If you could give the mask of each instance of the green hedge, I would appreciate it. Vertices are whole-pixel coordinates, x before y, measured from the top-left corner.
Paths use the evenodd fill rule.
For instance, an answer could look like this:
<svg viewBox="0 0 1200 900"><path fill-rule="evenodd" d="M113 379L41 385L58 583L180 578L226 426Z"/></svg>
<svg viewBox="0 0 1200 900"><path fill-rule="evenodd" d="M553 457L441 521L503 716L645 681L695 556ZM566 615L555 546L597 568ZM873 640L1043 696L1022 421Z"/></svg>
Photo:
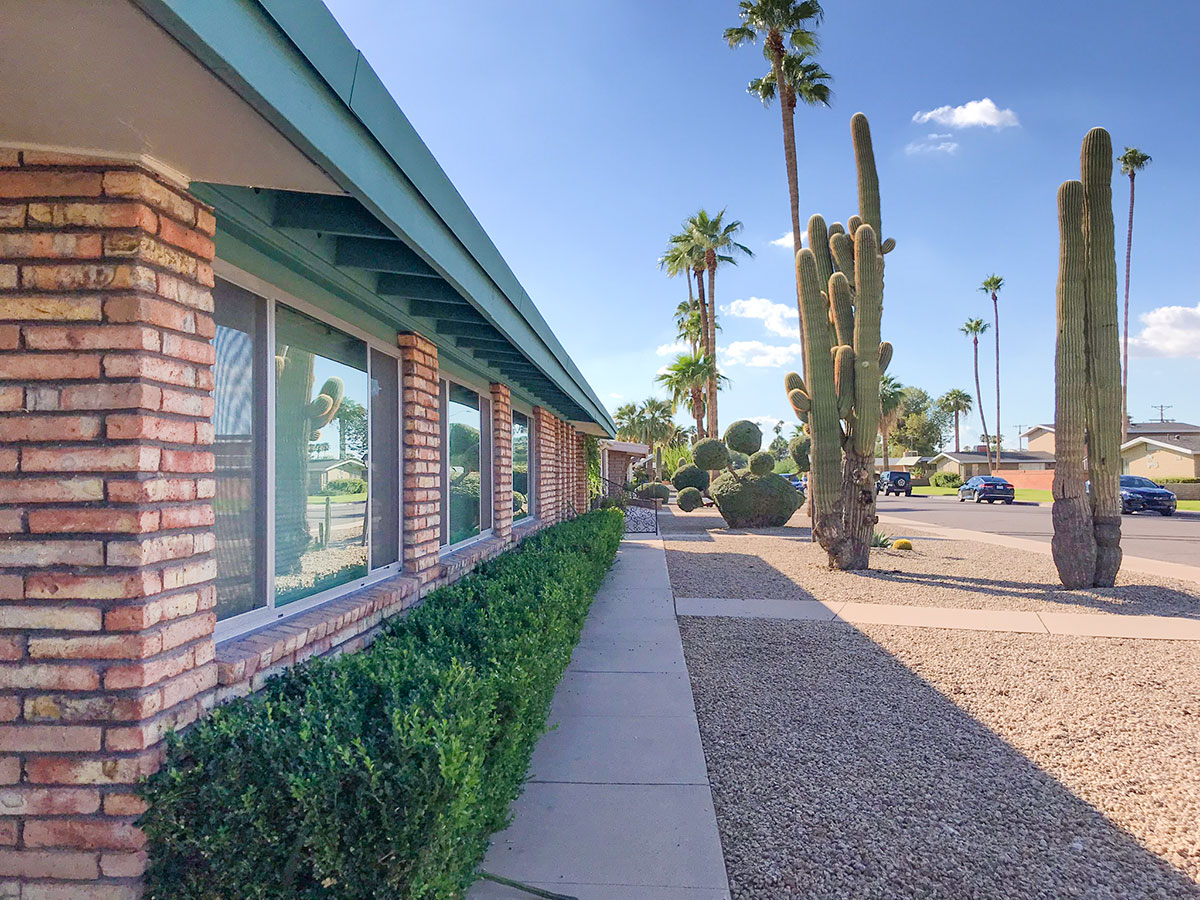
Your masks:
<svg viewBox="0 0 1200 900"><path fill-rule="evenodd" d="M955 488L960 487L963 483L960 475L952 472L936 472L931 475L930 482L933 487Z"/></svg>
<svg viewBox="0 0 1200 900"><path fill-rule="evenodd" d="M1190 477L1165 477L1151 479L1159 484L1181 484L1200 483L1200 478Z"/></svg>
<svg viewBox="0 0 1200 900"><path fill-rule="evenodd" d="M178 900L361 900L430 900L463 896L492 834L506 824L508 805L521 789L532 750L544 727L550 701L577 641L592 598L612 563L625 524L619 510L596 511L541 533L457 583L433 592L422 605L391 621L368 649L331 660L312 661L271 680L259 694L219 708L182 735L169 737L166 764L142 786L149 808L139 823L149 837L148 897Z"/></svg>

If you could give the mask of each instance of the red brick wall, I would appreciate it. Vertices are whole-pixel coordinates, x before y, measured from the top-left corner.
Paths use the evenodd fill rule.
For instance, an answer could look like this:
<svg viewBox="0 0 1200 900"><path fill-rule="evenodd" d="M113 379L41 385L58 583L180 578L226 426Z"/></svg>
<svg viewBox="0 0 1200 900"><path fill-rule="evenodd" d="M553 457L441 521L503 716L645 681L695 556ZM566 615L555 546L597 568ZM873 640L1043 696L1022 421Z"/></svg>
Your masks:
<svg viewBox="0 0 1200 900"><path fill-rule="evenodd" d="M163 733L193 721L210 704L215 683L212 478L212 262L214 219L210 209L147 171L122 163L30 152L0 151L0 532L0 782L0 888L17 889L3 879L43 879L20 896L64 899L135 897L143 862L143 835L132 823L142 807L131 786L158 764Z"/></svg>
<svg viewBox="0 0 1200 900"><path fill-rule="evenodd" d="M493 535L506 541L512 532L513 514L512 427L511 391L505 384L491 383L490 388L492 402L493 470Z"/></svg>
<svg viewBox="0 0 1200 900"><path fill-rule="evenodd" d="M1052 489L1054 470L1024 470L1010 469L1002 467L995 473L1007 480L1017 488L1041 489L1046 490Z"/></svg>
<svg viewBox="0 0 1200 900"><path fill-rule="evenodd" d="M440 472L439 373L437 347L431 342L416 333L403 333L397 338L401 349L402 438L403 493L402 536L405 570L425 583L438 577L438 557L440 546Z"/></svg>

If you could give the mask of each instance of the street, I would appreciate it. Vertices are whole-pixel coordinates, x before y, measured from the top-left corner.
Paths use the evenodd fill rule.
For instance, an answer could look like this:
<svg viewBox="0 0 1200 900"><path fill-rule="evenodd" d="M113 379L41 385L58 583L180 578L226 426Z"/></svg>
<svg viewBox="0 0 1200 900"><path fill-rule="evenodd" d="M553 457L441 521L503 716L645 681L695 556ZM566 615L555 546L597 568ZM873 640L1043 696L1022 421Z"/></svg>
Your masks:
<svg viewBox="0 0 1200 900"><path fill-rule="evenodd" d="M959 503L954 497L914 497L879 496L878 511L881 516L892 516L946 527L968 529L1049 542L1053 532L1050 506ZM1179 513L1169 518L1156 514L1142 513L1122 517L1122 548L1127 555L1190 565L1200 565L1200 516Z"/></svg>

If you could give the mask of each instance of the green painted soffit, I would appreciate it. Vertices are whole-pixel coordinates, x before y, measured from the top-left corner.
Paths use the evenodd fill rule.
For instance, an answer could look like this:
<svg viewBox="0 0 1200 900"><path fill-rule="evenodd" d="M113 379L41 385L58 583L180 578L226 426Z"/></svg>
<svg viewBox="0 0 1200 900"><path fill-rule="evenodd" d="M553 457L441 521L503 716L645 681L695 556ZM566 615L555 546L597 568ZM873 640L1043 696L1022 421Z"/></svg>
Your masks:
<svg viewBox="0 0 1200 900"><path fill-rule="evenodd" d="M616 432L612 418L561 345L484 230L374 72L320 0L132 0L426 260L515 345L610 434Z"/></svg>

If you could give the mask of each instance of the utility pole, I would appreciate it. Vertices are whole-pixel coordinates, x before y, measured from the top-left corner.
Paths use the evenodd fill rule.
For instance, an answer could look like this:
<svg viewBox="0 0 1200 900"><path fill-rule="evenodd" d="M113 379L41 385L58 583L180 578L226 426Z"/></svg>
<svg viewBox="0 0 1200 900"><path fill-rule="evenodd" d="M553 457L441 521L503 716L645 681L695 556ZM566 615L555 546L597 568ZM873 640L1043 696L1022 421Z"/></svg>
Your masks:
<svg viewBox="0 0 1200 900"><path fill-rule="evenodd" d="M1165 410L1174 407L1171 405L1152 405L1152 408L1159 410L1159 423L1165 423L1172 420L1165 419Z"/></svg>
<svg viewBox="0 0 1200 900"><path fill-rule="evenodd" d="M1022 425L1018 424L1016 427L1018 443L1018 450L1024 450L1022 435L1024 430Z"/></svg>

